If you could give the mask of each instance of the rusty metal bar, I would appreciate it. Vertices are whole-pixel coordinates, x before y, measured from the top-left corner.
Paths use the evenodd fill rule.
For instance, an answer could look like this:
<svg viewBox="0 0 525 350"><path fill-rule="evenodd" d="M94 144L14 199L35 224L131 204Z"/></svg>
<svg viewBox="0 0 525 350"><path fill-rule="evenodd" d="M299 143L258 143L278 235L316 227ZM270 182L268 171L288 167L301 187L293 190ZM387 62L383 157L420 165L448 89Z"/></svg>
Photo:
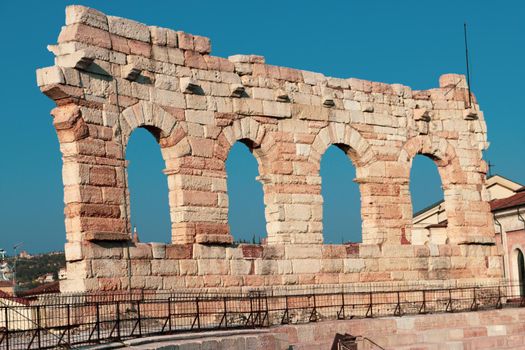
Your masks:
<svg viewBox="0 0 525 350"><path fill-rule="evenodd" d="M281 320L281 324L289 324L290 319L289 318L288 300L288 296L286 294L285 299L285 308L282 319Z"/></svg>
<svg viewBox="0 0 525 350"><path fill-rule="evenodd" d="M369 301L368 308L366 313L366 317L373 317L373 299L372 292L369 292Z"/></svg>
<svg viewBox="0 0 525 350"><path fill-rule="evenodd" d="M471 311L477 311L478 308L477 295L476 287L474 287L473 290L473 301L470 308Z"/></svg>
<svg viewBox="0 0 525 350"><path fill-rule="evenodd" d="M0 343L0 344L2 343L4 338L5 338L6 342L6 349L9 350L10 350L9 335L9 317L8 308L6 307L4 308L5 312L5 330L4 335L1 340Z"/></svg>
<svg viewBox="0 0 525 350"><path fill-rule="evenodd" d="M424 289L422 292L422 303L418 313L421 314L427 313L426 312L426 293Z"/></svg>
<svg viewBox="0 0 525 350"><path fill-rule="evenodd" d="M337 318L340 319L345 319L345 298L344 291L342 291L341 294L341 307L337 314Z"/></svg>
<svg viewBox="0 0 525 350"><path fill-rule="evenodd" d="M401 311L400 296L400 292L397 292L397 302L396 307L394 311L394 315L397 316L401 316Z"/></svg>

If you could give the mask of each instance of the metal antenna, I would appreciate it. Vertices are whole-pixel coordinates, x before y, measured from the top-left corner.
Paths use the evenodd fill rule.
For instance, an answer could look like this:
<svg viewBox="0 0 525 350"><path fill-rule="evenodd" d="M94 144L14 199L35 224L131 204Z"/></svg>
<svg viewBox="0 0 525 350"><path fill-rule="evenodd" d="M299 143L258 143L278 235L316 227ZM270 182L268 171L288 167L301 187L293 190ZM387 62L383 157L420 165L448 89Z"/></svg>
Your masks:
<svg viewBox="0 0 525 350"><path fill-rule="evenodd" d="M465 45L466 65L466 69L468 94L469 102L468 108L470 108L472 104L471 97L470 79L469 60L468 48L467 31L467 25L465 21L464 24L464 41Z"/></svg>
<svg viewBox="0 0 525 350"><path fill-rule="evenodd" d="M490 159L488 162L488 177L491 177L493 175L492 172L492 168L495 167L495 164L491 163Z"/></svg>

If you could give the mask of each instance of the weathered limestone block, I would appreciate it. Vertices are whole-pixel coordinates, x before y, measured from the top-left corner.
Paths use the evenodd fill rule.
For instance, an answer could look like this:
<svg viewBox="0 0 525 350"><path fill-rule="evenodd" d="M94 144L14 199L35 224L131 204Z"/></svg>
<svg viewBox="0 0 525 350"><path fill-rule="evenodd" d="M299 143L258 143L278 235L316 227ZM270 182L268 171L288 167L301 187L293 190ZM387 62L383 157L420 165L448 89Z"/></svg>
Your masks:
<svg viewBox="0 0 525 350"><path fill-rule="evenodd" d="M37 83L39 87L47 85L57 84L61 84L65 83L64 74L60 68L56 66L42 68L37 70Z"/></svg>
<svg viewBox="0 0 525 350"><path fill-rule="evenodd" d="M317 259L295 259L291 261L292 263L292 269L294 274L306 274L310 273L314 274L320 272L321 270L321 261Z"/></svg>
<svg viewBox="0 0 525 350"><path fill-rule="evenodd" d="M152 255L153 259L165 259L166 257L166 244L160 243L150 243L152 251Z"/></svg>
<svg viewBox="0 0 525 350"><path fill-rule="evenodd" d="M179 265L177 261L175 260L163 260L157 259L151 261L151 274L154 275L167 276L171 276L178 275L179 273Z"/></svg>
<svg viewBox="0 0 525 350"><path fill-rule="evenodd" d="M350 259L344 259L343 262L344 265L343 272L348 273L357 272L361 272L365 267L365 261L362 259L348 258Z"/></svg>
<svg viewBox="0 0 525 350"><path fill-rule="evenodd" d="M90 26L99 28L103 30L108 30L108 24L106 15L103 13L94 9L86 7L79 5L72 5L66 7L66 25L69 25L77 23L82 23Z"/></svg>
<svg viewBox="0 0 525 350"><path fill-rule="evenodd" d="M203 259L197 261L198 267L198 275L228 275L230 271L229 261L221 259Z"/></svg>
<svg viewBox="0 0 525 350"><path fill-rule="evenodd" d="M137 40L145 42L150 42L150 34L149 30L147 26L141 23L131 20L123 18L112 16L108 16L109 32L115 34L131 39Z"/></svg>

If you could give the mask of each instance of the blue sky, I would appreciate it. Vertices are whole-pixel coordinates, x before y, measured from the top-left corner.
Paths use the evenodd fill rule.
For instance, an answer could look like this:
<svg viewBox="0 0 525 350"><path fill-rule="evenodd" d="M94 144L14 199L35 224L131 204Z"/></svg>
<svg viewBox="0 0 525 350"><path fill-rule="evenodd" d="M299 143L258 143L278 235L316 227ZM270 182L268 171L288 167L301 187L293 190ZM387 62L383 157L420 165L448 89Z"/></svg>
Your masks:
<svg viewBox="0 0 525 350"><path fill-rule="evenodd" d="M268 63L321 72L336 77L354 77L390 83L402 83L415 89L436 88L440 74L465 71L463 44L463 22L468 21L472 70L472 88L479 100L487 121L491 146L484 156L496 165L495 172L525 184L525 163L522 155L525 145L522 83L525 79L525 3L521 1L348 1L206 1L80 1L76 3L96 8L108 14L131 18L148 24L168 27L210 37L212 41L212 54L224 57L239 53L264 55ZM64 20L64 8L70 1L0 1L2 44L0 59L3 74L0 89L2 98L0 152L0 247L11 248L14 243L24 241L26 249L33 252L62 249L65 238L63 219L63 200L59 146L49 113L54 104L37 90L34 72L36 68L52 65L54 59L45 47L55 42ZM163 167L159 151L152 138L144 132L137 131L132 137L129 147L132 218L144 240L168 241L169 235L166 180L160 172ZM359 239L359 208L357 186L350 181L356 172L339 150L329 150L322 161L323 193L325 200L325 240L335 242ZM254 178L257 174L256 162L245 148L236 145L228 160L232 230L237 238L251 239L253 235L264 235L262 192ZM441 197L439 177L433 164L425 159L418 159L413 170L412 190L416 209L429 204Z"/></svg>

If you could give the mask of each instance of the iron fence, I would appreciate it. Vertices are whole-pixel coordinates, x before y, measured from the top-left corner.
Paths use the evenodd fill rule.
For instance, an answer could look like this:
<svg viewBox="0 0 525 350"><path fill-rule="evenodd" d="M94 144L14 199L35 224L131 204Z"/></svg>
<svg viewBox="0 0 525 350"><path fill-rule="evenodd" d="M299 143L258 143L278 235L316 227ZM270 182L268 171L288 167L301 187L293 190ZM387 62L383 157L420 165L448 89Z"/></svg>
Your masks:
<svg viewBox="0 0 525 350"><path fill-rule="evenodd" d="M22 303L19 298L0 303L0 349L35 349L70 348L74 346L122 341L130 338L182 332L240 328L262 328L274 325L307 323L325 320L449 312L472 311L525 305L525 298L512 292L522 290L517 286L496 286L366 291L350 291L302 293L283 295L272 295L259 291L248 293L195 294L191 293L176 295L172 293L150 295L141 293L127 294L102 294L84 295L82 300L71 303L60 303L38 304Z"/></svg>

